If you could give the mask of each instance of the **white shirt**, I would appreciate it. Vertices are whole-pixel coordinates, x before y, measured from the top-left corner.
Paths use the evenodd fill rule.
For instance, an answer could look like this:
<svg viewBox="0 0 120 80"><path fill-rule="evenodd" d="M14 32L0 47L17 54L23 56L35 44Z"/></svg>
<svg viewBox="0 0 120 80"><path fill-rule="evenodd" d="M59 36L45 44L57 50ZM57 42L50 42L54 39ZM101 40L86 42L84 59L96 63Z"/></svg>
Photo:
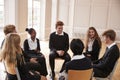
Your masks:
<svg viewBox="0 0 120 80"><path fill-rule="evenodd" d="M35 50L37 47L37 42L36 38L34 42L30 37L28 40L28 43L30 50Z"/></svg>
<svg viewBox="0 0 120 80"><path fill-rule="evenodd" d="M92 51L92 47L93 45L94 39L89 39L88 47L88 51Z"/></svg>
<svg viewBox="0 0 120 80"><path fill-rule="evenodd" d="M82 53L81 55L77 55L73 56L71 60L74 60L86 58L85 57Z"/></svg>
<svg viewBox="0 0 120 80"><path fill-rule="evenodd" d="M57 32L57 30L56 33L58 35L64 35L63 31L61 34L59 34Z"/></svg>
<svg viewBox="0 0 120 80"><path fill-rule="evenodd" d="M112 46L116 45L117 44L115 42L107 46L109 50Z"/></svg>

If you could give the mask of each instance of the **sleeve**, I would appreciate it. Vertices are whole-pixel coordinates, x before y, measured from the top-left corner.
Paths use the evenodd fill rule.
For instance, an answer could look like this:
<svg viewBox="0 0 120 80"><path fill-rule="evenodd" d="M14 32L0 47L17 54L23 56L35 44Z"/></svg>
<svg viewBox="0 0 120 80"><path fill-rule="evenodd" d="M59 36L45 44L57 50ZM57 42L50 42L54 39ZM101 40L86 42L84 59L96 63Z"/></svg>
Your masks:
<svg viewBox="0 0 120 80"><path fill-rule="evenodd" d="M28 56L23 50L22 48L22 52L25 59L25 62L29 62L31 57Z"/></svg>
<svg viewBox="0 0 120 80"><path fill-rule="evenodd" d="M95 40L93 46L91 53L91 55L93 55L95 59L96 57L95 61L96 60L98 59L101 46L99 45L98 40Z"/></svg>
<svg viewBox="0 0 120 80"><path fill-rule="evenodd" d="M54 47L54 36L55 35L51 34L49 40L49 49L52 51L56 51L56 49Z"/></svg>
<svg viewBox="0 0 120 80"><path fill-rule="evenodd" d="M99 63L92 66L94 67L101 68L105 68L106 66L110 66L109 67L115 63L117 61L118 57L116 54L117 52L113 50L110 50L109 53L106 54L109 54L102 63Z"/></svg>
<svg viewBox="0 0 120 80"><path fill-rule="evenodd" d="M65 43L65 47L64 51L67 52L69 48L69 37L67 33L65 37L66 37Z"/></svg>
<svg viewBox="0 0 120 80"><path fill-rule="evenodd" d="M68 73L68 61L65 65L65 72Z"/></svg>
<svg viewBox="0 0 120 80"><path fill-rule="evenodd" d="M37 40L37 50L41 51L40 44L40 42L38 38Z"/></svg>

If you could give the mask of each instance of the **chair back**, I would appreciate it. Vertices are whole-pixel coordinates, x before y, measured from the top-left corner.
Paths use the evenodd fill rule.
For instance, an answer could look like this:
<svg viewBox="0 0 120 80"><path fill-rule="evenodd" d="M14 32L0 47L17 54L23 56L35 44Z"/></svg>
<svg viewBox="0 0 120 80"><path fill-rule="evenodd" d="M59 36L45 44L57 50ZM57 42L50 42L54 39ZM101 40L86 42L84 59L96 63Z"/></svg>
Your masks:
<svg viewBox="0 0 120 80"><path fill-rule="evenodd" d="M68 80L90 80L92 73L93 69L90 69L86 70L68 70Z"/></svg>
<svg viewBox="0 0 120 80"><path fill-rule="evenodd" d="M15 69L16 71L16 75L18 80L22 80L21 79L17 66Z"/></svg>

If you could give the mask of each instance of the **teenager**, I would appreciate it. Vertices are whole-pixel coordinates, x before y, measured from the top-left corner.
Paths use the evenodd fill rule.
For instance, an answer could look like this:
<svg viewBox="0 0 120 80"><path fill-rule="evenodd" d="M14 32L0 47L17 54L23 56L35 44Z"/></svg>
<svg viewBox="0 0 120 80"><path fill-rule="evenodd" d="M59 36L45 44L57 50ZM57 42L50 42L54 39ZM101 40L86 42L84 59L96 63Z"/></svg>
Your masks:
<svg viewBox="0 0 120 80"><path fill-rule="evenodd" d="M31 28L30 29L26 28L26 31L29 33L30 37L31 38L26 39L24 42L24 51L26 55L34 60L35 62L40 64L41 66L41 72L40 70L41 75L47 76L48 73L47 70L45 56L39 51L41 51L40 46L40 42L38 38L36 38L36 33L35 29Z"/></svg>
<svg viewBox="0 0 120 80"><path fill-rule="evenodd" d="M63 31L63 27L64 23L61 21L57 21L56 26L56 31L50 34L49 43L50 53L49 58L49 62L51 69L52 73L51 71L52 75L51 76L52 80L54 80L55 74L54 70L55 66L55 60L56 58L60 58L65 60L60 71L60 73L64 71L62 70L65 70L65 63L69 61L71 60L69 59L71 59L69 54L67 52L69 48L69 38L68 34Z"/></svg>
<svg viewBox="0 0 120 80"><path fill-rule="evenodd" d="M104 40L106 44L107 45L106 50L102 58L101 58L93 63L93 65L94 77L98 77L105 78L111 73L115 65L115 64L119 57L120 51L119 53L119 49L116 43L115 44L116 32L113 30L109 30L105 31L102 35L104 38Z"/></svg>
<svg viewBox="0 0 120 80"><path fill-rule="evenodd" d="M18 71L20 75L21 80L45 80L44 78L40 76L40 73L36 71L32 71L28 69L24 60L24 55L23 57L22 51L20 45L20 36L18 34L14 33L11 33L7 35L5 39L5 41L2 48L1 55L2 60L4 61L7 72L7 74L8 80L18 80L16 75L17 73L16 68L18 68Z"/></svg>
<svg viewBox="0 0 120 80"><path fill-rule="evenodd" d="M87 34L86 43L86 50L85 55L91 59L93 61L98 60L101 47L101 40L95 28L94 27L90 27L88 30Z"/></svg>

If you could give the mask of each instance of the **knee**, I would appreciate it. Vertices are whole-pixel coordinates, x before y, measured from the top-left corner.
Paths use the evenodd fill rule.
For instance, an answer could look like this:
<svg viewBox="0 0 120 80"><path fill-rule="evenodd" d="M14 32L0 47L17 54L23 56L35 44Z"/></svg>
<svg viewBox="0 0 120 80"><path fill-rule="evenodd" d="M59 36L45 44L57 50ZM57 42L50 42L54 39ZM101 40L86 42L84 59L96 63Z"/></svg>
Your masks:
<svg viewBox="0 0 120 80"><path fill-rule="evenodd" d="M49 59L54 59L55 57L55 53L54 52L50 52L49 57Z"/></svg>

